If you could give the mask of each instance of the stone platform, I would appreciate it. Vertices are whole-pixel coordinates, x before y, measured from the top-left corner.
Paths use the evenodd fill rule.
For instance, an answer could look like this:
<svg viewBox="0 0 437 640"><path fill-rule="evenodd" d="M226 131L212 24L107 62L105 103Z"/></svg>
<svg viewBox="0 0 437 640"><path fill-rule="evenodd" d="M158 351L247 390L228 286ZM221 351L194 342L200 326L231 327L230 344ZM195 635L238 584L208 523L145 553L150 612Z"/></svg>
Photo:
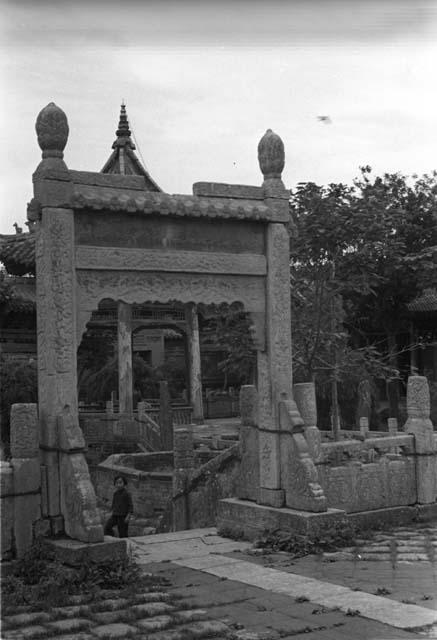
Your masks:
<svg viewBox="0 0 437 640"><path fill-rule="evenodd" d="M234 498L222 499L218 504L217 519L217 529L224 535L228 534L240 536L252 541L268 530L290 530L298 534L311 536L316 535L326 529L342 521L347 517L345 511L337 509L329 509L325 512L315 513L285 508L277 508L261 505L245 500Z"/></svg>
<svg viewBox="0 0 437 640"><path fill-rule="evenodd" d="M253 540L269 530L288 530L300 535L315 536L327 529L343 521L360 529L367 529L406 524L418 521L424 522L437 517L437 504L421 505L414 505L359 512L349 514L339 509L329 509L325 512L316 513L285 508L277 508L261 505L251 501L234 498L222 499L218 504L217 519L217 529L224 535L238 536L248 540Z"/></svg>
<svg viewBox="0 0 437 640"><path fill-rule="evenodd" d="M45 542L55 554L56 558L64 564L71 565L79 565L88 562L100 562L121 560L127 557L127 539L121 539L110 536L104 536L104 541L97 543L85 543L75 540L69 538L45 539Z"/></svg>

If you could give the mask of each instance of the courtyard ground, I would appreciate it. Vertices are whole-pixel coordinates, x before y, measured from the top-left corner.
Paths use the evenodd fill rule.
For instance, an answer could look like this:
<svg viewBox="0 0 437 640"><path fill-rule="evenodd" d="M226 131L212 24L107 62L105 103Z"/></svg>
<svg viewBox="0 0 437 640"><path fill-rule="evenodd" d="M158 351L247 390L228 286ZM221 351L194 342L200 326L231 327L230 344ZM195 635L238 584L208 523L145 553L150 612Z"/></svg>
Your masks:
<svg viewBox="0 0 437 640"><path fill-rule="evenodd" d="M90 640L116 638L147 638L151 640L187 640L213 637L246 640L270 640L296 638L311 640L381 640L437 638L437 584L435 554L437 549L437 524L417 524L377 533L370 539L358 540L356 546L339 552L293 559L287 553L270 553L254 548L250 543L223 538L212 528L132 538L129 542L135 558L145 571L167 579L168 586L150 593L137 593L126 600L110 592L102 593L100 599L91 603L74 596L68 606L49 611L22 612L4 618L2 636L4 640L42 638Z"/></svg>

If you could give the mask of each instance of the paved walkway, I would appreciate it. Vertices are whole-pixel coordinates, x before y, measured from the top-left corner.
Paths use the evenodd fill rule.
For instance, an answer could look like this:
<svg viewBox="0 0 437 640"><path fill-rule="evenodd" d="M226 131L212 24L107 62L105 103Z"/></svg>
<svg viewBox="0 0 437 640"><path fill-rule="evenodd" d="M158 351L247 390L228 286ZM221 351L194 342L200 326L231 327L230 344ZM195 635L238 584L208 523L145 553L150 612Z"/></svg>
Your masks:
<svg viewBox="0 0 437 640"><path fill-rule="evenodd" d="M103 593L98 601L88 602L86 598L72 597L68 605L49 612L22 612L5 618L1 637L5 640L48 638L63 640L89 640L119 638L158 640L200 640L213 637L229 640L287 640L302 638L308 640L389 640L437 638L436 588L434 555L436 527L408 527L359 542L358 548L318 557L311 556L294 561L285 553L266 554L246 542L234 541L218 536L214 528L185 531L129 539L132 552L145 571L167 579L169 587L135 593L129 600L112 593ZM396 540L398 552L394 553L392 539ZM411 560L415 552L418 558Z"/></svg>
<svg viewBox="0 0 437 640"><path fill-rule="evenodd" d="M270 603L278 596L282 596L279 609L273 607L269 614L260 617L277 619L278 614L291 616L300 622L308 621L308 607L312 608L311 616L320 615L319 624L324 622L323 617L335 618L344 629L337 628L331 637L381 638L424 637L417 634L412 635L411 630L420 629L429 637L437 637L431 627L437 624L437 612L430 601L436 594L434 572L427 586L432 590L420 604L395 599L386 586L376 585L373 593L354 585L347 586L342 579L343 566L331 574L329 568L334 566L332 554L326 554L323 575L312 576L322 564L315 556L296 561L290 561L288 554L276 554L272 557L254 554L249 543L231 541L216 535L215 529L203 529L167 534L132 540L138 562L166 575L173 581L175 576L186 576L194 585L199 584L192 597L203 595L203 605L211 606L214 601L210 589L205 593L202 581L198 583L199 572L226 582L226 588L222 585L220 590L228 593L228 587L232 581L232 589L239 588L239 597L249 605L254 598L262 605L263 598ZM281 637L274 622L260 629L261 622L236 610L235 617L248 617L251 622L250 630L264 637ZM423 561L420 568L415 564L409 577L413 586L415 577L421 578L425 564L434 571L434 564L427 556L427 561ZM161 568L164 561L171 561L173 565L190 569L192 573L185 574L172 568ZM361 568L367 567L371 575L378 563L361 560ZM329 637L329 627L319 630L317 638ZM379 539L372 542L365 540L362 544L371 545L375 555ZM405 529L408 539L413 540L414 528ZM350 555L347 561L349 565L353 564L352 550L346 550ZM261 589L261 593L252 594L248 587ZM304 603L306 608L302 619L299 610ZM186 581L184 593L192 587ZM359 618L360 633L355 629ZM351 622L346 619L355 618L350 630ZM215 586L214 597L219 597ZM371 579L378 581L378 574ZM423 535L419 529L417 537ZM233 605L228 601L228 609ZM392 584L394 579L392 567Z"/></svg>

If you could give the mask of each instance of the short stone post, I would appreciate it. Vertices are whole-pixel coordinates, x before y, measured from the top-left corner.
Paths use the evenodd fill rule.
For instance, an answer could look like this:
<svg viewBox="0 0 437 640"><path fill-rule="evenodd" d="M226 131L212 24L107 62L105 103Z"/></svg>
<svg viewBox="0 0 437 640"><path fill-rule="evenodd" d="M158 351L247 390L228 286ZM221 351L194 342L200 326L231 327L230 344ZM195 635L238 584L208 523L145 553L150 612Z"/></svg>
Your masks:
<svg viewBox="0 0 437 640"><path fill-rule="evenodd" d="M398 431L398 420L395 418L388 418L388 430L390 435L397 435Z"/></svg>
<svg viewBox="0 0 437 640"><path fill-rule="evenodd" d="M176 531L190 528L189 505L189 498L187 491L189 481L194 468L194 448L193 437L191 429L187 427L181 427L174 430L174 463L173 486L173 530Z"/></svg>
<svg viewBox="0 0 437 640"><path fill-rule="evenodd" d="M241 458L238 487L238 497L242 499L247 499L257 501L259 496L259 435L257 425L257 409L258 397L256 388L252 385L242 385L240 392L240 402L241 424L239 437L241 452Z"/></svg>
<svg viewBox="0 0 437 640"><path fill-rule="evenodd" d="M31 547L33 540L33 529L36 522L41 519L41 476L39 456L39 434L37 410L37 404L12 404L11 411L11 466L13 470L14 520L13 526L16 554L19 559Z"/></svg>
<svg viewBox="0 0 437 640"><path fill-rule="evenodd" d="M360 432L364 439L368 438L369 436L369 421L367 417L360 417L359 422Z"/></svg>
<svg viewBox="0 0 437 640"><path fill-rule="evenodd" d="M388 418L388 429L389 435L394 436L398 435L398 420L395 418ZM396 455L398 455L399 451L399 447L395 446L390 449L390 453Z"/></svg>
<svg viewBox="0 0 437 640"><path fill-rule="evenodd" d="M168 388L168 383L165 381L160 381L160 424L161 446L161 450L166 451L171 451L173 448L173 421L170 394Z"/></svg>
<svg viewBox="0 0 437 640"><path fill-rule="evenodd" d="M430 396L427 378L423 376L410 376L408 380L407 393L407 420L404 427L405 432L415 435L416 474L417 492L417 501L420 505L434 502L437 497L437 449L433 427L430 417Z"/></svg>
<svg viewBox="0 0 437 640"><path fill-rule="evenodd" d="M358 402L356 414L356 426L360 427L360 422L361 418L366 418L370 424L371 413L372 399L371 392L371 388L369 380L362 380L358 386Z"/></svg>
<svg viewBox="0 0 437 640"><path fill-rule="evenodd" d="M317 410L315 384L314 382L306 382L293 385L293 393L296 404L304 423L304 434L307 441L310 454L315 461L320 457L321 451L321 435L317 425Z"/></svg>
<svg viewBox="0 0 437 640"><path fill-rule="evenodd" d="M137 411L138 419L141 420L141 419L144 415L146 411L146 403L143 401L141 401L137 403Z"/></svg>
<svg viewBox="0 0 437 640"><path fill-rule="evenodd" d="M110 401L106 401L105 410L106 408L106 414L111 415L114 413L114 409L112 400L108 400Z"/></svg>

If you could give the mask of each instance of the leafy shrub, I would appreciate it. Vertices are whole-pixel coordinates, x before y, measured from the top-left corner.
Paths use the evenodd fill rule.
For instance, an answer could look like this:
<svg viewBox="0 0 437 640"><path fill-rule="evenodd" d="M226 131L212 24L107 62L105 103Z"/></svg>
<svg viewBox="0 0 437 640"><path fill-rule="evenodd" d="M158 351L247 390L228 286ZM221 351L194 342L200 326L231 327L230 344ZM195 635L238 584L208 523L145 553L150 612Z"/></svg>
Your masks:
<svg viewBox="0 0 437 640"><path fill-rule="evenodd" d="M273 551L284 551L290 553L295 557L301 557L306 555L334 551L340 548L353 545L356 535L356 531L354 527L342 521L333 525L320 534L310 538L309 536L286 531L276 530L268 531L255 542L255 547Z"/></svg>
<svg viewBox="0 0 437 640"><path fill-rule="evenodd" d="M37 402L37 364L36 360L25 361L11 358L2 357L0 360L0 391L1 425L2 425L1 438L3 443L8 446L10 439L10 411L12 404L19 403L28 403Z"/></svg>

